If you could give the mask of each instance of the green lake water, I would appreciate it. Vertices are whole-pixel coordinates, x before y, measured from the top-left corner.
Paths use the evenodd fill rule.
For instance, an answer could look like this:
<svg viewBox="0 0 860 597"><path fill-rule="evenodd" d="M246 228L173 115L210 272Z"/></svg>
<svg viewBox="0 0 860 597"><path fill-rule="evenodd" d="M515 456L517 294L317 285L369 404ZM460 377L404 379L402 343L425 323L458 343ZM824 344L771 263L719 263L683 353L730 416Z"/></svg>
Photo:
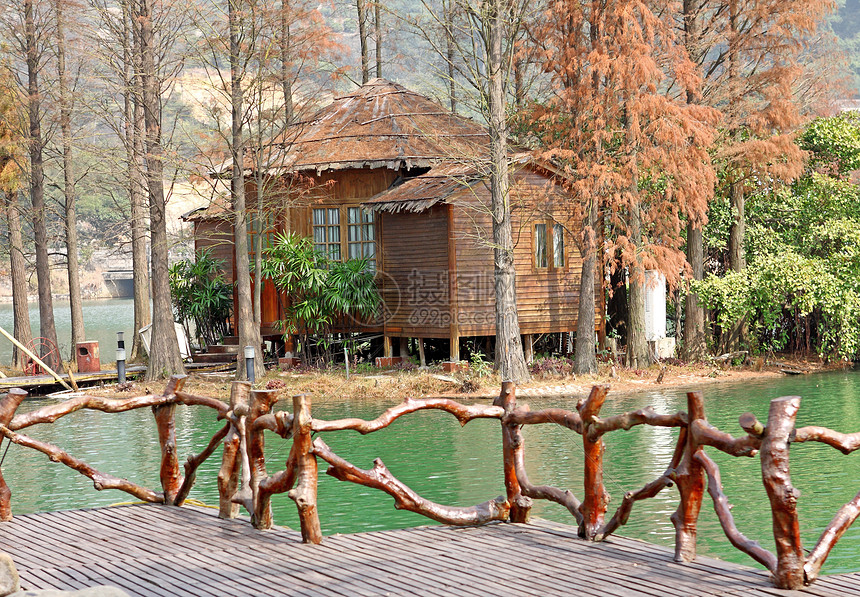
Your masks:
<svg viewBox="0 0 860 597"><path fill-rule="evenodd" d="M130 348L134 326L133 299L98 299L83 301L83 316L87 341L98 341L102 363L114 363L117 337L116 332L125 332L126 347ZM69 360L71 353L71 318L68 300L54 300L54 315L60 354L64 360ZM0 326L12 333L14 325L14 317L12 303L0 303ZM0 338L0 365L8 366L11 362L12 345L4 338ZM33 336L39 337L39 314L38 303L30 302L29 309Z"/></svg>
<svg viewBox="0 0 860 597"><path fill-rule="evenodd" d="M335 452L361 468L371 468L373 459L380 457L396 476L426 498L445 504L467 506L503 495L500 431L496 420L476 420L462 428L453 416L440 412L421 412L398 419L388 429L365 436L349 431L323 434ZM770 399L791 394L803 397L797 426L816 424L847 432L860 431L860 372L843 372L706 387L704 391L709 422L738 436L737 416L749 410L765 421ZM157 488L159 452L155 428L150 409L112 415L88 411L76 412L55 424L29 428L25 433L61 446L98 469ZM795 444L791 451L792 482L801 492L799 508L804 544L810 550L838 508L860 491L860 453L847 456L820 444ZM12 445L2 469L13 492L13 512L19 514L47 510L89 507L128 501L134 499L118 491L96 492L89 480L35 452ZM422 516L395 510L391 497L378 491L338 481L324 474L325 463L320 463L319 514L324 533L329 534L416 526L430 523ZM678 430L642 426L606 435L605 483L612 496L610 516L625 491L638 488L662 474L670 461ZM581 438L570 431L553 425L526 426L526 466L531 482L569 488L581 495L583 464ZM769 505L761 480L759 458L732 458L707 449L720 466L724 485L739 530L773 550ZM671 547L675 533L668 516L677 508L677 489L669 488L654 499L636 503L629 522L618 533ZM200 451L220 425L208 409L178 407L177 423L180 458ZM650 405L658 412L669 413L687 409L683 388L623 396L611 393L601 414L605 416ZM699 526L699 553L751 565L755 563L728 544L706 495ZM345 403L333 397L314 397L313 415L322 419L349 417L374 418L395 401ZM847 531L825 564L825 573L860 571L860 524ZM217 470L221 461L217 452L200 470L192 498L217 506ZM291 443L268 433L267 458L270 473L282 468ZM298 528L295 505L283 495L274 497L275 523ZM556 505L537 500L533 512L536 516L573 524L569 512ZM551 406L574 408L575 398L520 399L534 410ZM31 410L51 400L28 400L21 409Z"/></svg>

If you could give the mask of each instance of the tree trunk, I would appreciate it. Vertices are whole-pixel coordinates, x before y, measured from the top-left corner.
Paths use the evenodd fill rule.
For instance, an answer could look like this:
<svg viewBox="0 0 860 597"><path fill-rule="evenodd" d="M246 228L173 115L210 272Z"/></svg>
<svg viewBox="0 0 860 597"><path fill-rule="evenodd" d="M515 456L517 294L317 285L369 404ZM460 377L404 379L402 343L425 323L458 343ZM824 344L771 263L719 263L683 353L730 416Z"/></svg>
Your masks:
<svg viewBox="0 0 860 597"><path fill-rule="evenodd" d="M735 178L731 180L730 194L732 217L732 221L729 233L729 265L731 270L737 272L743 271L746 268L744 240L745 236L745 201L744 184L742 180Z"/></svg>
<svg viewBox="0 0 860 597"><path fill-rule="evenodd" d="M361 54L362 80L362 84L366 84L369 80L369 53L368 42L367 19L367 12L365 0L356 0L356 5L358 20L360 42Z"/></svg>
<svg viewBox="0 0 860 597"><path fill-rule="evenodd" d="M705 356L707 349L705 333L705 310L699 303L699 296L690 289L686 294L685 310L684 341L684 351L686 360L700 360ZM687 260L692 270L692 279L697 281L702 280L704 271L703 262L703 233L701 225L690 222L687 227Z"/></svg>
<svg viewBox="0 0 860 597"><path fill-rule="evenodd" d="M32 341L32 335L28 305L27 276L27 269L22 234L17 192L7 192L5 206L9 237L10 263L13 300L14 326L13 331L14 337L25 346ZM13 345L12 362L13 369L23 370L26 356L17 347Z"/></svg>
<svg viewBox="0 0 860 597"><path fill-rule="evenodd" d="M636 255L629 269L628 313L626 367L634 369L645 368L652 364L646 339L645 322L645 286L646 282L645 271ZM634 180L631 190L631 201L628 218L629 234L634 246L638 249L642 243L641 218L638 196L637 184Z"/></svg>
<svg viewBox="0 0 860 597"><path fill-rule="evenodd" d="M448 88L450 108L452 113L457 113L457 108L455 75L454 60L455 56L454 33L454 18L455 0L449 0L443 7L444 12L445 40L445 52L448 81Z"/></svg>
<svg viewBox="0 0 860 597"><path fill-rule="evenodd" d="M707 349L705 334L705 310L699 303L699 298L696 293L688 290L685 303L684 352L686 360L700 360L705 356ZM703 49L701 45L701 31L699 19L702 0L683 0L685 45L690 59L698 66L701 60ZM692 280L699 281L703 279L704 242L702 224L693 214L688 214L686 258L692 269ZM687 104L697 103L697 98L692 91L687 91ZM680 334L676 325L676 336Z"/></svg>
<svg viewBox="0 0 860 597"><path fill-rule="evenodd" d="M496 365L504 381L523 383L530 378L523 351L518 320L516 294L516 271L514 265L513 241L509 197L509 172L507 150L507 138L502 56L502 38L503 32L502 13L499 0L485 0L482 7L489 39L488 54L488 89L489 125L491 141L491 162L490 169L493 227L496 342Z"/></svg>
<svg viewBox="0 0 860 597"><path fill-rule="evenodd" d="M594 230L597 219L597 200L593 199L588 209L585 234L586 238L583 244L583 260L581 274L576 334L574 370L575 374L588 374L597 372L595 325L595 279L597 263Z"/></svg>
<svg viewBox="0 0 860 597"><path fill-rule="evenodd" d="M70 360L75 360L76 344L86 340L82 310L82 301L79 268L75 186L71 139L71 117L72 105L66 68L65 51L65 26L63 10L63 0L55 0L56 22L57 62L59 85L60 120L62 144L62 161L64 177L65 223L70 310L71 314L71 350Z"/></svg>
<svg viewBox="0 0 860 597"><path fill-rule="evenodd" d="M146 133L146 176L149 193L152 266L152 288L153 322L150 349L150 358L146 378L150 380L159 379L184 372L174 327L168 272L169 249L166 226L166 204L163 185L163 171L161 137L161 113L159 83L156 73L156 50L153 29L152 0L141 0L140 7L142 66L143 108Z"/></svg>
<svg viewBox="0 0 860 597"><path fill-rule="evenodd" d="M254 322L250 273L250 266L244 174L243 101L241 58L239 8L236 3L240 0L228 0L228 12L230 35L231 95L232 127L231 146L233 162L231 180L231 189L234 219L235 255L238 303L236 313L239 341L239 353L237 357L237 379L244 379L248 378L243 351L244 346L253 346L255 350L255 379L261 378L265 369L261 349L260 327Z"/></svg>
<svg viewBox="0 0 860 597"><path fill-rule="evenodd" d="M38 74L40 67L40 53L37 46L33 0L24 0L25 30L26 57L28 76L29 147L30 163L30 190L33 213L34 245L36 256L40 321L40 335L57 346L57 338L53 310L44 191L43 151L44 145L41 128L41 107ZM61 364L59 355L44 360L51 368L58 369ZM47 357L43 348L42 357Z"/></svg>
<svg viewBox="0 0 860 597"><path fill-rule="evenodd" d="M284 106L284 123L285 127L291 124L294 119L293 91L292 87L291 54L290 4L288 0L282 0L281 13L280 47L281 57L281 82Z"/></svg>
<svg viewBox="0 0 860 597"><path fill-rule="evenodd" d="M147 254L146 195L146 182L142 166L144 154L144 133L145 127L143 105L141 50L140 29L137 20L133 18L132 0L126 0L125 9L129 15L128 26L131 31L131 47L124 49L125 56L126 80L125 107L127 144L128 178L131 218L134 308L134 326L132 346L128 361L139 362L144 358L145 348L138 331L151 323L149 259Z"/></svg>
<svg viewBox="0 0 860 597"><path fill-rule="evenodd" d="M382 47L383 39L381 9L381 0L375 0L374 5L374 12L375 20L374 24L375 40L376 68L376 78L382 78Z"/></svg>

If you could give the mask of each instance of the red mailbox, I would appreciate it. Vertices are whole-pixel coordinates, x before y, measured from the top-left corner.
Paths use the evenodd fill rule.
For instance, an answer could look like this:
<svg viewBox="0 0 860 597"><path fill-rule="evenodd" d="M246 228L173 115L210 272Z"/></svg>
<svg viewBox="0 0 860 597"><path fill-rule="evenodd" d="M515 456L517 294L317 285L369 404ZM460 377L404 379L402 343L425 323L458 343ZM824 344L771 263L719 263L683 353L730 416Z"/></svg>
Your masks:
<svg viewBox="0 0 860 597"><path fill-rule="evenodd" d="M100 363L99 346L97 341L91 341L89 342L80 342L76 344L76 357L77 369L79 373L91 373L101 371Z"/></svg>

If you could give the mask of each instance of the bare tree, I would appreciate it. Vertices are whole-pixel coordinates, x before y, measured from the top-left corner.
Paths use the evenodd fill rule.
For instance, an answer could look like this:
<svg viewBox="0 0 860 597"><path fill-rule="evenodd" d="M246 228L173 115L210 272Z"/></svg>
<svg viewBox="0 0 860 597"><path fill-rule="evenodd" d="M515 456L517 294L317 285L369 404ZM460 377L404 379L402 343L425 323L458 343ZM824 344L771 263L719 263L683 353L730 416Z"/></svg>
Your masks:
<svg viewBox="0 0 860 597"><path fill-rule="evenodd" d="M11 83L9 70L4 66L0 73L0 191L3 197L3 206L7 223L12 287L14 327L13 334L18 341L25 345L33 341L29 316L26 275L27 275L18 199L20 183L23 177L21 163L23 151L21 141L23 137L22 122L19 111L20 97L15 86ZM13 345L12 366L18 369L23 369L25 361L25 354Z"/></svg>
<svg viewBox="0 0 860 597"><path fill-rule="evenodd" d="M47 28L41 17L33 0L24 0L24 50L26 58L29 128L30 186L38 287L40 322L40 335L56 347L57 337L53 309L45 199L44 150L46 143L42 128L43 109L39 77L44 65ZM62 365L58 356L47 359L47 364L55 368ZM42 346L42 356L47 357L49 346Z"/></svg>
<svg viewBox="0 0 860 597"><path fill-rule="evenodd" d="M153 28L153 0L139 0L139 17L141 29L141 63L146 155L146 177L149 197L151 253L152 259L152 287L153 321L147 379L158 379L184 371L174 326L168 274L168 253L169 249L166 225L166 204L163 175L163 151L161 135L162 123L159 80L156 73L157 49Z"/></svg>
<svg viewBox="0 0 860 597"><path fill-rule="evenodd" d="M66 31L65 0L54 0L55 22L55 34L57 57L58 86L62 151L63 191L65 202L65 224L68 280L71 317L71 355L70 359L74 360L77 343L85 341L85 332L82 307L82 298L79 271L75 178L72 148L72 133L71 126L73 105L66 62Z"/></svg>

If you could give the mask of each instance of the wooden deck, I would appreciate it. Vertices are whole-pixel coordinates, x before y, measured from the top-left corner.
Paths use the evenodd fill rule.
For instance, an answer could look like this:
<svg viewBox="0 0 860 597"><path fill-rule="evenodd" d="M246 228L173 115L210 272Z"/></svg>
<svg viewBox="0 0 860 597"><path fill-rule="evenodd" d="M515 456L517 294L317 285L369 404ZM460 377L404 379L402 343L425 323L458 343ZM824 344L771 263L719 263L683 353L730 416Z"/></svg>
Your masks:
<svg viewBox="0 0 860 597"><path fill-rule="evenodd" d="M7 391L12 388L21 388L29 391L38 388L40 392L56 387L62 388L58 381L49 374L40 374L38 375L0 378L0 392ZM74 381L80 385L85 385L100 382L117 380L118 373L116 369L85 373L74 373ZM126 373L129 379L133 379L139 375L146 372L146 366L131 365L126 368ZM68 373L64 373L59 375L66 383L71 383Z"/></svg>
<svg viewBox="0 0 860 597"><path fill-rule="evenodd" d="M135 505L15 516L13 522L0 524L0 548L14 557L24 588L74 590L98 584L111 584L138 596L205 596L298 595L335 597L388 595L421 596L593 595L597 596L780 595L844 596L860 594L860 573L824 577L801 593L774 589L763 571L707 558L685 566L674 563L669 549L634 540L617 538L600 544L578 540L575 527L538 520L528 525L498 524L474 528L427 527L326 537L322 546L303 545L297 532L282 527L263 532L254 530L247 522L219 520L212 509Z"/></svg>

